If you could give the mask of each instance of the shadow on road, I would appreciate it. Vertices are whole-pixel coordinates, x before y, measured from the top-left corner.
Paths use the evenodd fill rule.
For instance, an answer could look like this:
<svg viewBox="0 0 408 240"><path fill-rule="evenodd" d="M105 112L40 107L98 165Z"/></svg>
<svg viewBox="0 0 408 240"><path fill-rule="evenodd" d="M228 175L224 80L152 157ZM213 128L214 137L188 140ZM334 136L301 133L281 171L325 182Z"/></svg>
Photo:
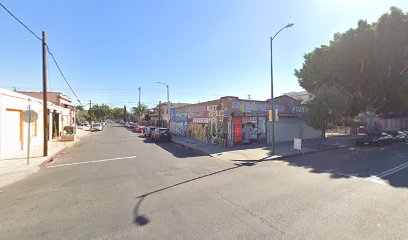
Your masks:
<svg viewBox="0 0 408 240"><path fill-rule="evenodd" d="M253 166L257 164L256 162L248 163L250 162L245 162L243 163L234 163L234 166L229 168L224 169L214 172L200 176L190 179L171 185L152 191L136 197L138 200L133 212L134 221L133 221L135 225L142 226L147 224L150 222L149 218L145 216L140 214L140 207L141 203L145 198L149 196L169 189L188 183L201 179L222 173L243 167L249 167Z"/></svg>
<svg viewBox="0 0 408 240"><path fill-rule="evenodd" d="M158 146L170 153L174 156L178 158L189 158L194 157L207 156L207 155L201 152L192 150L191 149L187 149L179 145L169 142L157 142L159 143L154 143Z"/></svg>
<svg viewBox="0 0 408 240"><path fill-rule="evenodd" d="M345 149L341 149L292 157L279 160L287 162L291 166L301 167L307 169L313 173L324 173L329 174L332 179L357 177L368 180L375 179L379 179L394 187L408 187L408 145L405 143L398 143L381 147L356 147Z"/></svg>
<svg viewBox="0 0 408 240"><path fill-rule="evenodd" d="M138 200L138 201L135 207L133 213L134 219L133 223L139 226L143 226L149 223L151 221L148 218L143 215L140 214L139 211L140 206L142 202L145 198L145 195Z"/></svg>

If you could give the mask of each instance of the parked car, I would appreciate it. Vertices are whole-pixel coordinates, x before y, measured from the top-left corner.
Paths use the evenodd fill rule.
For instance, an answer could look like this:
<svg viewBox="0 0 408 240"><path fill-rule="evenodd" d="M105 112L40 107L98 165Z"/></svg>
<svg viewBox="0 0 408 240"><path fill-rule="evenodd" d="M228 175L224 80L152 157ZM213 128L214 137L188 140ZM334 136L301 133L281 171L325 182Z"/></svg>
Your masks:
<svg viewBox="0 0 408 240"><path fill-rule="evenodd" d="M142 126L140 125L136 127L136 132L139 133L144 133L145 126Z"/></svg>
<svg viewBox="0 0 408 240"><path fill-rule="evenodd" d="M134 128L134 123L133 122L129 122L127 126L127 128L132 129Z"/></svg>
<svg viewBox="0 0 408 240"><path fill-rule="evenodd" d="M91 128L91 131L102 131L103 129L103 125L100 123L94 123Z"/></svg>
<svg viewBox="0 0 408 240"><path fill-rule="evenodd" d="M391 143L392 141L393 143L393 137L390 135L386 133L375 133L377 134L368 135L364 137L357 139L356 142L357 145L371 145L378 146Z"/></svg>
<svg viewBox="0 0 408 240"><path fill-rule="evenodd" d="M155 127L152 126L145 128L145 136L149 137L150 139L152 135L152 132L157 128Z"/></svg>
<svg viewBox="0 0 408 240"><path fill-rule="evenodd" d="M393 142L402 142L406 140L407 139L407 135L401 131L386 131L385 133L392 136L393 140Z"/></svg>
<svg viewBox="0 0 408 240"><path fill-rule="evenodd" d="M172 136L170 132L170 129L166 128L156 128L152 133L152 139L157 142L162 141L166 141L171 142Z"/></svg>
<svg viewBox="0 0 408 240"><path fill-rule="evenodd" d="M143 131L144 136L147 136L147 133L149 129L148 125L147 127L144 128Z"/></svg>

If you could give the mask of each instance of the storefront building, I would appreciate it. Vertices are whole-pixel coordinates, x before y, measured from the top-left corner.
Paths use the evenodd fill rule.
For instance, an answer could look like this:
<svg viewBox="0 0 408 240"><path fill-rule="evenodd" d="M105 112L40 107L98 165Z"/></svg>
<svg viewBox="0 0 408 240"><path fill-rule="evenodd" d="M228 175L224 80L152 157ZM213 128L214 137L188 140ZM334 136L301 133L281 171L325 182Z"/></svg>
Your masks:
<svg viewBox="0 0 408 240"><path fill-rule="evenodd" d="M227 146L240 145L242 144L271 142L270 125L268 118L268 111L270 108L270 101L261 101L240 99L236 97L227 96L216 100L197 104L193 104L171 109L171 115L170 128L173 134L181 135L187 137L209 144L217 144ZM303 105L298 101L287 96L281 96L274 99L274 106L278 113L279 119L275 124L275 133L276 141L291 141L294 137L309 138L316 138L320 136L320 131L315 130L304 124L301 118L306 111ZM296 131L293 130L296 124Z"/></svg>

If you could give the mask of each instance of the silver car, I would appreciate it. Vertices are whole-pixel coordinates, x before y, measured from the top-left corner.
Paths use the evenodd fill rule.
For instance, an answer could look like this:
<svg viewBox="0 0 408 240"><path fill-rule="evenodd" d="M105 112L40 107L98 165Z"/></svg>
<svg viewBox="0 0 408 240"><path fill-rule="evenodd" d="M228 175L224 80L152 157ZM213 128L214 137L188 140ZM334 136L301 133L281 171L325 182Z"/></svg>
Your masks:
<svg viewBox="0 0 408 240"><path fill-rule="evenodd" d="M102 131L103 129L103 127L101 123L94 123L92 126L91 131Z"/></svg>

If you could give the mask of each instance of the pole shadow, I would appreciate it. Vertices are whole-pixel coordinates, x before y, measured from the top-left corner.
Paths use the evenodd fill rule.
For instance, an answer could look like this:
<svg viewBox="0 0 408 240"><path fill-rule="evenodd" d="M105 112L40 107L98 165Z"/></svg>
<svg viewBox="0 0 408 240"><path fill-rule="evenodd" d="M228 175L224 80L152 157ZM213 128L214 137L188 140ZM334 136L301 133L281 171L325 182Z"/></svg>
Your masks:
<svg viewBox="0 0 408 240"><path fill-rule="evenodd" d="M139 212L140 206L142 202L145 198L147 196L144 196L140 198L135 207L133 213L134 218L133 223L139 226L143 226L148 224L150 222L149 218L148 218L142 214L142 216Z"/></svg>
<svg viewBox="0 0 408 240"><path fill-rule="evenodd" d="M187 180L171 185L152 191L136 197L138 201L133 211L133 223L138 226L142 226L146 225L150 223L150 219L146 216L142 214L140 214L140 208L141 204L146 197L150 195L164 191L175 187L207 177L225 172L243 167L249 167L253 166L257 164L256 162L244 162L242 163L234 163L234 166L229 168L224 169L214 172L200 176Z"/></svg>

